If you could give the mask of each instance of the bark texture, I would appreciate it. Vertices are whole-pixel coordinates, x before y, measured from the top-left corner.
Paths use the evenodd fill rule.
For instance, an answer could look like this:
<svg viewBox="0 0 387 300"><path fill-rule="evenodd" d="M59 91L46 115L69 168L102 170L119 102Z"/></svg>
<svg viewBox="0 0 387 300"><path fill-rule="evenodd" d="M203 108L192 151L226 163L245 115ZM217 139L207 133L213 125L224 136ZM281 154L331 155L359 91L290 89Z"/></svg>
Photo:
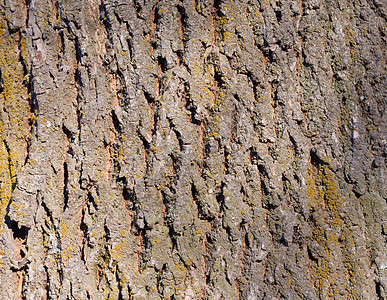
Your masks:
<svg viewBox="0 0 387 300"><path fill-rule="evenodd" d="M0 263L0 299L387 299L386 86L386 33L387 3L383 0L239 0L146 1L142 0L0 0Z"/></svg>

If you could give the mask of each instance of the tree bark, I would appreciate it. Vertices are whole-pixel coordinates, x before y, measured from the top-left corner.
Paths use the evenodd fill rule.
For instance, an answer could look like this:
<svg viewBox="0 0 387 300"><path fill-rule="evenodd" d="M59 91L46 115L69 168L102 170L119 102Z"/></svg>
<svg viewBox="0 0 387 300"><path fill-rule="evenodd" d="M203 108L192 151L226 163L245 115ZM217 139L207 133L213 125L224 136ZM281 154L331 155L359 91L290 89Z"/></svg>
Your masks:
<svg viewBox="0 0 387 300"><path fill-rule="evenodd" d="M387 3L383 0L259 0L197 0L193 1L125 0L0 0L0 254L0 299L383 299L387 298L386 111L386 28Z"/></svg>

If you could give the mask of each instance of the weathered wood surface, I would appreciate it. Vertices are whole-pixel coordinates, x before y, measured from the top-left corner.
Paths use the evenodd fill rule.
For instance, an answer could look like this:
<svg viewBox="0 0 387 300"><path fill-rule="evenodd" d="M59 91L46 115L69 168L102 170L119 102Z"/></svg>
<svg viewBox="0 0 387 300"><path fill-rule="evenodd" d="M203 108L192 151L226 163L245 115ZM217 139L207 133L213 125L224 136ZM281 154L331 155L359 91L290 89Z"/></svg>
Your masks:
<svg viewBox="0 0 387 300"><path fill-rule="evenodd" d="M386 0L208 1L70 0L0 0L0 7L0 236L0 299L383 299L387 298L386 203Z"/></svg>

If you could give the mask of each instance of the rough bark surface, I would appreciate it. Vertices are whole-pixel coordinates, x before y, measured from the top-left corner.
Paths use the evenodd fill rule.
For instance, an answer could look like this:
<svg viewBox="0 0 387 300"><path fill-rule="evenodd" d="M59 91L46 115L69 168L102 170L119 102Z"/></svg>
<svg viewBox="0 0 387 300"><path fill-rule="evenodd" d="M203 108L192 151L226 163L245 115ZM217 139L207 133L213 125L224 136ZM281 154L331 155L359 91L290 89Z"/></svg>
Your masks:
<svg viewBox="0 0 387 300"><path fill-rule="evenodd" d="M193 1L123 0L0 0L0 265L0 299L387 299L386 80L386 33L387 3L383 0L259 0L197 0Z"/></svg>

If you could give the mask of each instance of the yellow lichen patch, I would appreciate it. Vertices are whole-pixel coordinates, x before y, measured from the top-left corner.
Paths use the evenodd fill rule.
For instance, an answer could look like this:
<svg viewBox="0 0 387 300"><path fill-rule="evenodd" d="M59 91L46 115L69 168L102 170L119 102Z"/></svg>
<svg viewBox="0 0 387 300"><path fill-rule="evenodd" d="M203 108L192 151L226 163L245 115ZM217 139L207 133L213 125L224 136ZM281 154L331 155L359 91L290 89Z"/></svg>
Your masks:
<svg viewBox="0 0 387 300"><path fill-rule="evenodd" d="M222 26L227 24L227 19L226 21L225 17L219 17L218 20L218 24L221 28Z"/></svg>
<svg viewBox="0 0 387 300"><path fill-rule="evenodd" d="M308 198L309 202L308 204L310 209L317 209L320 204L317 200L317 196L315 180L313 177L313 167L310 165L307 172L306 177L307 184L306 187L306 194Z"/></svg>
<svg viewBox="0 0 387 300"><path fill-rule="evenodd" d="M320 167L319 171L318 176L319 183L323 186L323 193L322 195L327 207L328 211L330 212L331 220L332 225L336 227L342 224L343 222L339 214L342 208L343 204L343 200L346 200L340 198L339 190L337 181L334 179L332 171L326 166Z"/></svg>
<svg viewBox="0 0 387 300"><path fill-rule="evenodd" d="M226 93L222 90L220 90L218 94L215 102L215 106L218 107L223 103L226 97Z"/></svg>
<svg viewBox="0 0 387 300"><path fill-rule="evenodd" d="M200 2L198 2L196 6L196 8L197 12L201 13L202 12Z"/></svg>
<svg viewBox="0 0 387 300"><path fill-rule="evenodd" d="M216 132L210 132L208 135L208 137L212 137L217 138L218 137L218 133Z"/></svg>
<svg viewBox="0 0 387 300"><path fill-rule="evenodd" d="M27 136L26 128L28 122L27 117L29 113L29 106L27 98L27 90L22 84L24 77L22 67L18 60L18 48L15 43L14 38L8 35L5 28L5 23L0 23L0 65L3 88L0 98L4 109L9 116L7 124L3 123L2 137L4 138L5 130L12 130L12 135L9 131L7 135L12 137L9 143L16 142L17 146L21 146L23 149L24 143L23 139ZM19 163L19 157L23 155L23 153L19 154L15 153L15 161ZM6 129L5 126L9 127Z"/></svg>
<svg viewBox="0 0 387 300"><path fill-rule="evenodd" d="M349 46L351 57L354 63L357 60L356 51L357 53L356 40L353 29L352 27L348 25L348 26L345 27L345 36L344 34L346 44Z"/></svg>
<svg viewBox="0 0 387 300"><path fill-rule="evenodd" d="M311 237L313 241L317 242L321 250L321 258L313 262L311 275L315 285L321 297L329 299L334 299L338 296L337 275L335 268L337 256L341 254L339 238L338 233L344 225L340 214L344 205L345 199L341 197L338 184L334 177L333 171L326 165L316 167L310 166L306 175L307 186L306 193L309 200L309 207L314 220ZM329 227L323 227L319 224L327 224Z"/></svg>
<svg viewBox="0 0 387 300"><path fill-rule="evenodd" d="M231 41L231 37L234 35L232 33L228 31L224 31L223 34L223 39L225 43L229 43Z"/></svg>
<svg viewBox="0 0 387 300"><path fill-rule="evenodd" d="M2 111L2 116L0 119L0 220L3 220L14 186L16 182L16 177L25 159L26 139L29 133L28 121L29 109L27 88L24 87L22 83L24 78L22 65L19 61L18 53L19 33L9 34L5 18L0 18L0 62L1 78L0 101L0 108ZM22 52L26 52L25 40L21 37L20 46ZM2 232L2 228L0 228L0 235Z"/></svg>

